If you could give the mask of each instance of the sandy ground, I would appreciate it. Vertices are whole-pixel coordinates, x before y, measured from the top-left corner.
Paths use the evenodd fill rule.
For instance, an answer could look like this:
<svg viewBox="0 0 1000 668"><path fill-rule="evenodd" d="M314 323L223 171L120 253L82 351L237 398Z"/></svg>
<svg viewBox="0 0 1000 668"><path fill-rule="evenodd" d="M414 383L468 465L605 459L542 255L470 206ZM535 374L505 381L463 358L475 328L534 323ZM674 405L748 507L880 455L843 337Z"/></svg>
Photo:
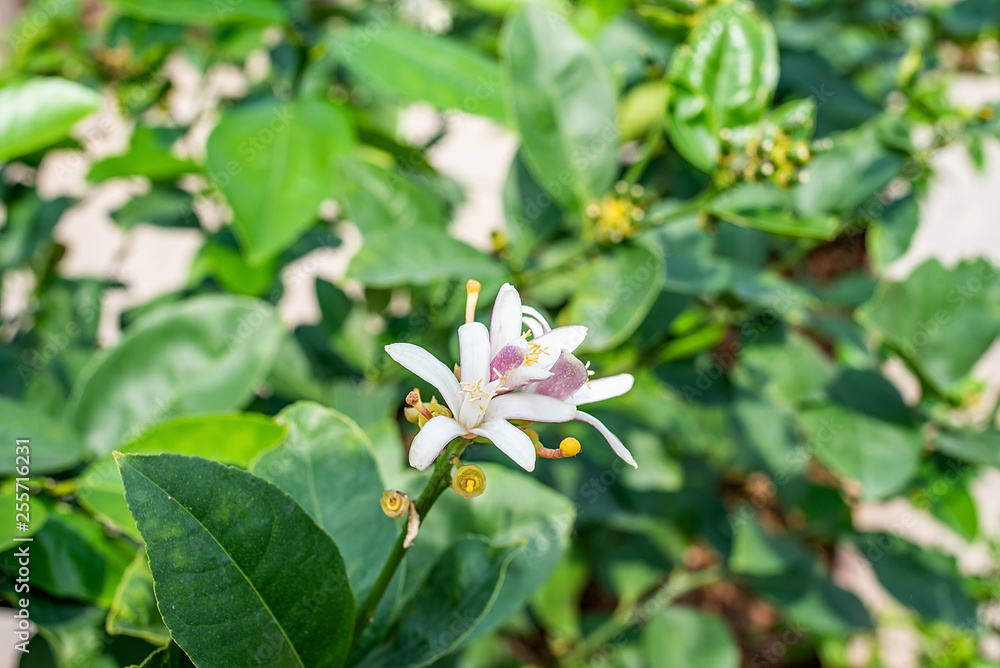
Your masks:
<svg viewBox="0 0 1000 668"><path fill-rule="evenodd" d="M123 152L127 145L129 129L109 110L81 124L77 134L89 153L86 160L73 153L54 154L44 163L40 182L46 197L64 193L85 197L58 225L55 236L69 248L62 266L65 275L117 278L128 286L109 298L101 325L101 341L111 346L120 336L116 323L122 309L183 286L200 240L198 233L141 226L126 237L112 222L107 214L144 186L119 182L88 191L83 178L91 158ZM962 149L943 150L936 158L939 175L923 207L923 218L910 252L890 269L892 276L903 276L927 258L936 257L950 265L963 258L985 256L1000 265L1000 229L995 222L995 194L1000 192L1000 144L991 144L985 173L976 173ZM448 118L452 131L431 153L431 163L463 184L469 196L451 227L456 237L486 248L490 230L503 227L500 188L517 143L513 136L483 119L459 115ZM937 546L959 555L962 567L973 573L990 567L981 546L968 546L930 516L912 512L904 501L862 505L855 517L859 527L877 529L902 526L902 533L921 545ZM287 269L298 278L278 306L289 325L316 320L318 313L311 280L302 280L304 272L334 280L342 278L347 261L358 245L357 235L348 233L345 245L316 263L308 260ZM220 95L239 92L241 80L231 72L219 71L211 85L200 85L183 63L173 63L184 98L178 101L185 115L199 120L200 129L189 151L196 156L212 121L211 111ZM895 606L875 580L870 568L844 554L834 570L839 583L856 591L875 610ZM1000 472L984 476L976 489L984 531L997 535L1000 524ZM903 626L884 628L879 643L893 647L886 664L891 668L914 667L914 642ZM31 287L29 277L22 275L7 278L0 307L6 314L22 308L24 298L12 298L11 293L25 294ZM1000 346L995 346L980 364L976 373L1000 392ZM969 81L961 93L968 98L1000 98L1000 85L995 81ZM407 115L408 132L420 134L436 121L426 109L417 108ZM3 640L0 645L0 668L14 665ZM10 638L10 617L0 617L0 638ZM0 26L12 5L0 0ZM905 374L893 373L903 384L907 385Z"/></svg>

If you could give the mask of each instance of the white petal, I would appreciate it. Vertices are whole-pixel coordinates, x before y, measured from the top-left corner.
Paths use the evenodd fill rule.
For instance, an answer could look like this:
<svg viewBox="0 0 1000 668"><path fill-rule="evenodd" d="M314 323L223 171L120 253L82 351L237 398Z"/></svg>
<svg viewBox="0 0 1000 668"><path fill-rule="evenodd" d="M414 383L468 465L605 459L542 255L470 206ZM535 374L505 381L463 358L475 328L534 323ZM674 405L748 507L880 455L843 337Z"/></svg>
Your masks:
<svg viewBox="0 0 1000 668"><path fill-rule="evenodd" d="M541 347L543 352L538 356L538 366L545 369L550 368L558 359L563 350L574 351L584 340L588 331L585 326L574 325L559 327L550 331L537 339L530 341Z"/></svg>
<svg viewBox="0 0 1000 668"><path fill-rule="evenodd" d="M444 364L423 348L409 343L396 343L385 346L386 352L399 364L436 388L453 414L457 415L461 405L460 387L454 373Z"/></svg>
<svg viewBox="0 0 1000 668"><path fill-rule="evenodd" d="M575 419L592 425L604 436L616 454L627 463L637 469L637 464L628 450L616 435L611 432L601 421L591 415L578 410Z"/></svg>
<svg viewBox="0 0 1000 668"><path fill-rule="evenodd" d="M533 337L537 338L545 334L546 331L541 322L534 318L529 316L524 316L522 319L523 324L528 327Z"/></svg>
<svg viewBox="0 0 1000 668"><path fill-rule="evenodd" d="M451 440L466 433L466 429L455 420L444 416L435 416L426 423L413 440L409 452L409 464L419 470L426 470Z"/></svg>
<svg viewBox="0 0 1000 668"><path fill-rule="evenodd" d="M540 312L533 308L528 306L522 306L522 314L529 317L537 322L541 328L543 334L548 333L551 329L546 319Z"/></svg>
<svg viewBox="0 0 1000 668"><path fill-rule="evenodd" d="M575 406L549 396L521 392L508 394L497 397L491 401L486 414L485 420L490 421L498 419L518 419L542 422L565 422L575 419L577 412Z"/></svg>
<svg viewBox="0 0 1000 668"><path fill-rule="evenodd" d="M590 381L588 385L581 387L568 401L577 405L605 400L625 394L633 387L634 379L631 374L619 374L614 376L606 377Z"/></svg>
<svg viewBox="0 0 1000 668"><path fill-rule="evenodd" d="M491 359L489 333L483 323L473 322L460 326L458 332L460 352L461 378L461 383L475 383L478 379L484 384L490 380L489 364Z"/></svg>
<svg viewBox="0 0 1000 668"><path fill-rule="evenodd" d="M519 367L510 374L504 387L511 390L517 389L531 383L543 380L552 376L552 372L546 369L542 369L537 365L523 365Z"/></svg>
<svg viewBox="0 0 1000 668"><path fill-rule="evenodd" d="M534 469L536 454L531 439L523 432L504 420L486 421L482 426L471 431L477 435L482 436L488 439L522 468L530 472Z"/></svg>
<svg viewBox="0 0 1000 668"><path fill-rule="evenodd" d="M505 283L500 289L494 304L490 322L490 354L491 360L507 344L521 335L521 302L519 294L511 284Z"/></svg>

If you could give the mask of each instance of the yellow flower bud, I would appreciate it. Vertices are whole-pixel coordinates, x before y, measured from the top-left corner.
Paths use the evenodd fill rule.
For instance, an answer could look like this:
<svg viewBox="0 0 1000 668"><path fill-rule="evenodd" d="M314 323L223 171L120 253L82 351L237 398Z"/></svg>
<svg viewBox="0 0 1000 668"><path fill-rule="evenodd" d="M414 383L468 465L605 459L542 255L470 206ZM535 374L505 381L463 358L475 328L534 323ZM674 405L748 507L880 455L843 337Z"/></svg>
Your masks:
<svg viewBox="0 0 1000 668"><path fill-rule="evenodd" d="M481 495L485 491L486 483L485 474L481 468L475 465L463 465L456 470L451 482L451 487L456 493L465 498L472 498Z"/></svg>
<svg viewBox="0 0 1000 668"><path fill-rule="evenodd" d="M559 449L562 453L564 457L572 457L578 454L581 450L581 443L575 438L569 437L564 439L560 442Z"/></svg>
<svg viewBox="0 0 1000 668"><path fill-rule="evenodd" d="M383 494L380 503L383 512L389 517L394 518L398 518L404 515L409 510L410 504L410 500L406 494L396 490L386 490Z"/></svg>

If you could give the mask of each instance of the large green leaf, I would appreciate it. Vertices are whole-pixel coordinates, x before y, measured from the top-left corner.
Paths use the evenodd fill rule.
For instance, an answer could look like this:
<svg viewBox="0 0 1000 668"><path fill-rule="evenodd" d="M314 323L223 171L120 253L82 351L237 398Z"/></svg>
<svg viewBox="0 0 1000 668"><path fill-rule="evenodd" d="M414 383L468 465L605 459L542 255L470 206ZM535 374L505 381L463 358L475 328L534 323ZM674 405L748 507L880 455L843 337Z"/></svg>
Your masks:
<svg viewBox="0 0 1000 668"><path fill-rule="evenodd" d="M976 465L985 465L1000 469L1000 432L992 429L983 432L963 431L945 431L933 439L935 448L941 452Z"/></svg>
<svg viewBox="0 0 1000 668"><path fill-rule="evenodd" d="M388 555L400 531L399 525L385 517L380 506L380 497L385 488L373 457L369 439L352 420L341 414L316 404L298 403L282 412L277 419L288 428L288 436L281 445L265 453L253 463L252 472L280 487L297 501L337 543L343 557L352 589L359 600L363 600L381 571L383 561L372 555Z"/></svg>
<svg viewBox="0 0 1000 668"><path fill-rule="evenodd" d="M79 436L72 427L32 406L0 396L0 438L10 445L11 456L3 458L0 462L0 475L11 476L15 474L15 460L13 456L13 445L16 439L28 439L30 471L32 475L38 475L56 473L70 469L85 457L86 450Z"/></svg>
<svg viewBox="0 0 1000 668"><path fill-rule="evenodd" d="M794 194L797 210L805 216L819 216L825 213L847 211L858 205L888 183L898 174L903 162L900 157L884 148L870 132L852 132L835 136L833 148L812 158L807 167L809 179L795 188Z"/></svg>
<svg viewBox="0 0 1000 668"><path fill-rule="evenodd" d="M584 325L588 327L588 335L581 349L593 351L613 348L634 332L647 315L660 290L663 280L663 260L643 245L615 246L612 253L598 256L584 267L572 298L559 316L559 323Z"/></svg>
<svg viewBox="0 0 1000 668"><path fill-rule="evenodd" d="M336 543L283 491L249 473L201 458L169 454L158 455L116 454L129 506L145 541L159 607L173 638L198 665L322 668L341 665L346 656L354 624L354 600Z"/></svg>
<svg viewBox="0 0 1000 668"><path fill-rule="evenodd" d="M430 665L436 660L452 651L470 636L489 610L503 582L510 563L523 548L522 544L496 546L481 538L470 536L457 539L435 562L426 579L410 600L390 641L368 656L361 665L370 668L389 666L396 668L416 668Z"/></svg>
<svg viewBox="0 0 1000 668"><path fill-rule="evenodd" d="M134 554L134 547L125 540L108 536L100 525L84 514L61 503L49 511L48 520L34 536L31 543L19 543L17 547L7 551L0 560L8 573L17 573L19 568L16 550L25 545L30 545L30 584L56 597L92 602L106 608L111 605L116 587Z"/></svg>
<svg viewBox="0 0 1000 668"><path fill-rule="evenodd" d="M935 258L924 263L901 282L880 282L872 299L859 309L858 318L916 367L924 377L942 390L951 390L962 380L1000 334L1000 283L995 266L983 259L963 262L951 269L944 268Z"/></svg>
<svg viewBox="0 0 1000 668"><path fill-rule="evenodd" d="M264 416L248 413L179 418L155 427L119 448L122 452L152 454L169 453L200 456L244 468L261 452L280 442L285 435L285 429ZM113 525L136 540L141 539L125 501L121 480L113 457L109 454L93 462L79 478L77 492L80 504L103 521Z"/></svg>
<svg viewBox="0 0 1000 668"><path fill-rule="evenodd" d="M567 210L581 212L588 202L603 195L613 182L618 168L618 127L616 119L615 90L609 74L596 51L559 15L534 6L529 6L508 20L501 36L501 54L508 109L522 138L521 155L540 185Z"/></svg>
<svg viewBox="0 0 1000 668"><path fill-rule="evenodd" d="M266 375L281 343L282 324L270 304L240 297L214 295L201 297L159 308L130 327L119 344L85 370L73 390L69 412L89 447L99 454L105 454L126 440L174 416L225 411L240 407L252 396L254 388Z"/></svg>
<svg viewBox="0 0 1000 668"><path fill-rule="evenodd" d="M340 35L334 48L339 60L364 84L407 101L425 101L442 110L455 109L503 121L505 116L499 66L496 62L463 42L442 36L436 36L390 24L382 26L359 26Z"/></svg>
<svg viewBox="0 0 1000 668"><path fill-rule="evenodd" d="M233 209L235 231L252 264L263 262L286 249L317 221L318 206L324 199L332 197L332 164L335 157L352 149L355 143L354 129L342 108L321 100L301 100L290 103L270 101L239 109L224 116L210 135L207 146L207 160L211 175Z"/></svg>
<svg viewBox="0 0 1000 668"><path fill-rule="evenodd" d="M171 146L178 138L179 132L174 128L162 128L137 125L132 135L128 152L121 155L111 156L94 163L88 174L88 180L99 182L112 178L137 175L146 177L153 181L167 181L175 179L183 174L199 171L199 167L193 162L175 157L171 152Z"/></svg>
<svg viewBox="0 0 1000 668"><path fill-rule="evenodd" d="M869 559L882 586L900 602L928 619L939 619L955 626L973 626L976 621L976 604L964 591L954 558L938 552L919 548L897 537L884 534L865 534L856 538L857 548Z"/></svg>
<svg viewBox="0 0 1000 668"><path fill-rule="evenodd" d="M922 435L918 429L881 420L836 406L834 405L803 411L798 417L807 435L807 448L817 459L839 474L861 482L863 497L868 498L882 498L900 490L916 473L923 447Z"/></svg>
<svg viewBox="0 0 1000 668"><path fill-rule="evenodd" d="M339 195L351 221L358 225L363 234L380 229L392 229L399 233L414 235L438 232L446 228L448 219L441 201L429 190L414 180L364 161L347 157L337 161L335 165L336 185Z"/></svg>
<svg viewBox="0 0 1000 668"><path fill-rule="evenodd" d="M205 2L201 0L112 0L119 8L122 13L144 20L166 23L200 25L212 25L235 22L272 23L283 23L286 18L281 3L274 0L221 0L217 2Z"/></svg>
<svg viewBox="0 0 1000 668"><path fill-rule="evenodd" d="M97 109L100 103L100 95L89 88L64 79L39 77L10 83L0 88L0 163L45 147L67 137L76 123Z"/></svg>
<svg viewBox="0 0 1000 668"><path fill-rule="evenodd" d="M128 635L142 638L156 645L162 645L169 642L170 636L157 607L154 592L154 584L149 568L145 549L140 549L131 563L124 572L121 580L116 589L106 622L106 628L109 633L119 635Z"/></svg>
<svg viewBox="0 0 1000 668"><path fill-rule="evenodd" d="M740 0L707 11L684 45L673 52L668 73L671 93L668 105L667 129L673 144L688 161L704 171L713 171L720 148L720 132L724 129L732 129L759 122L770 105L778 77L778 50L773 28L755 13L751 3Z"/></svg>
<svg viewBox="0 0 1000 668"><path fill-rule="evenodd" d="M740 651L730 631L722 619L690 608L674 606L658 613L649 620L643 628L641 642L646 665L681 666L692 668L737 668L740 664Z"/></svg>
<svg viewBox="0 0 1000 668"><path fill-rule="evenodd" d="M363 246L353 258L348 269L348 276L360 281L368 287L393 287L406 284L421 285L447 278L466 279L473 276L480 280L501 275L505 268L496 260L464 243L440 233L415 232L401 237L400 232L392 229L377 229L365 235Z"/></svg>

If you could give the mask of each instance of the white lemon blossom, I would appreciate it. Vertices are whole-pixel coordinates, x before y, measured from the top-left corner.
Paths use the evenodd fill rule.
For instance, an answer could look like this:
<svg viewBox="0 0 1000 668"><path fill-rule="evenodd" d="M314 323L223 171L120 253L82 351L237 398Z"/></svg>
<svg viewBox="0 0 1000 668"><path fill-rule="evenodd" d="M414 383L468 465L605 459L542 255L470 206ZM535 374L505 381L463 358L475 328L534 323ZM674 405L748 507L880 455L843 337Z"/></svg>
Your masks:
<svg viewBox="0 0 1000 668"><path fill-rule="evenodd" d="M540 313L522 305L517 290L507 283L501 288L493 308L490 329L472 320L479 284L471 283L466 323L459 328L460 378L429 352L413 344L399 343L386 346L386 351L395 361L436 388L454 417L439 415L429 419L411 443L409 463L420 471L428 468L450 441L458 437L485 437L525 470L534 470L536 453L530 437L508 420L522 420L557 423L578 420L592 425L602 433L618 456L635 468L636 463L621 441L596 418L578 409L578 405L619 396L632 388L633 377L626 373L589 382L589 371L572 353L585 338L587 330L581 326L551 328ZM533 336L530 341L520 332L523 321Z"/></svg>

